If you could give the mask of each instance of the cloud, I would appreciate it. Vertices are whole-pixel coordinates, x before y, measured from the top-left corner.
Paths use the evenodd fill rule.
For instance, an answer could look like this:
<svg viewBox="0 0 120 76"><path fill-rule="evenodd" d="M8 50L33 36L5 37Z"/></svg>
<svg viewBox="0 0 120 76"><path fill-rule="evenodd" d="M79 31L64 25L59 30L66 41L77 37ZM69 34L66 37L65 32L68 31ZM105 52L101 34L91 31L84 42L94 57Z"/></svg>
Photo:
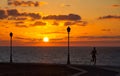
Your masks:
<svg viewBox="0 0 120 76"><path fill-rule="evenodd" d="M63 38L54 38L56 39L53 38L49 40L53 41L51 42L57 42L59 40L63 40Z"/></svg>
<svg viewBox="0 0 120 76"><path fill-rule="evenodd" d="M37 7L47 4L47 2L43 2L33 1L29 1L17 0L9 0L8 3L8 5L17 6L22 6L27 7L25 6Z"/></svg>
<svg viewBox="0 0 120 76"><path fill-rule="evenodd" d="M71 25L75 25L77 23L73 22L65 22L64 25L66 26Z"/></svg>
<svg viewBox="0 0 120 76"><path fill-rule="evenodd" d="M113 4L112 7L116 7L114 8L120 7L120 4Z"/></svg>
<svg viewBox="0 0 120 76"><path fill-rule="evenodd" d="M66 32L54 31L56 32L45 32L41 34L66 34Z"/></svg>
<svg viewBox="0 0 120 76"><path fill-rule="evenodd" d="M59 34L66 34L66 32L62 32L54 31L56 32L52 32L50 33Z"/></svg>
<svg viewBox="0 0 120 76"><path fill-rule="evenodd" d="M108 32L112 30L110 29L102 29L102 31L108 31Z"/></svg>
<svg viewBox="0 0 120 76"><path fill-rule="evenodd" d="M106 46L110 46L108 47L113 46L111 47L115 46L120 47L120 40L109 41L105 40L102 40L98 41L100 40L95 41L91 40L93 41L73 41L70 43L74 46L92 46L90 47L97 46L102 46L100 47ZM66 45L67 45L67 44L66 43Z"/></svg>
<svg viewBox="0 0 120 76"><path fill-rule="evenodd" d="M9 41L10 40L1 40L0 38L0 46L8 45Z"/></svg>
<svg viewBox="0 0 120 76"><path fill-rule="evenodd" d="M70 7L72 5L68 4L61 4L61 7Z"/></svg>
<svg viewBox="0 0 120 76"><path fill-rule="evenodd" d="M23 24L25 22L21 21L18 21L13 23L17 24Z"/></svg>
<svg viewBox="0 0 120 76"><path fill-rule="evenodd" d="M82 39L95 40L97 39L102 40L108 40L106 39L110 40L109 39L115 40L114 39L120 40L120 35L116 36L78 36L76 37L72 36L69 38L73 39L71 38L76 39ZM67 38L66 36L65 39Z"/></svg>
<svg viewBox="0 0 120 76"><path fill-rule="evenodd" d="M85 26L89 23L86 21L82 21L77 24L77 25L81 26Z"/></svg>
<svg viewBox="0 0 120 76"><path fill-rule="evenodd" d="M47 24L45 22L37 21L35 23L30 25L31 26L45 26Z"/></svg>
<svg viewBox="0 0 120 76"><path fill-rule="evenodd" d="M8 20L27 20L27 17L20 16L16 17L10 16L9 15Z"/></svg>
<svg viewBox="0 0 120 76"><path fill-rule="evenodd" d="M22 25L16 25L16 27L20 27L27 28L29 27L25 25L20 24Z"/></svg>
<svg viewBox="0 0 120 76"><path fill-rule="evenodd" d="M52 25L54 25L58 26L59 24L59 23L54 21Z"/></svg>
<svg viewBox="0 0 120 76"><path fill-rule="evenodd" d="M67 15L51 15L43 17L43 19L45 19L48 20L46 19L51 20L69 20L74 21L81 20L81 17L78 15L74 14L71 14Z"/></svg>
<svg viewBox="0 0 120 76"><path fill-rule="evenodd" d="M0 19L3 19L7 17L4 10L0 10Z"/></svg>
<svg viewBox="0 0 120 76"><path fill-rule="evenodd" d="M112 15L106 15L108 16L104 16L97 18L100 19L120 19L120 16Z"/></svg>
<svg viewBox="0 0 120 76"><path fill-rule="evenodd" d="M85 21L73 21L75 22L71 21L67 21L69 22L65 22L64 25L65 26L72 25L85 26L89 23Z"/></svg>
<svg viewBox="0 0 120 76"><path fill-rule="evenodd" d="M35 42L37 42L43 39L30 38L26 38L20 37L19 36L14 38L21 40L25 40Z"/></svg>
<svg viewBox="0 0 120 76"><path fill-rule="evenodd" d="M18 21L13 23L16 25L14 26L18 27L27 28L29 27L25 25L23 21Z"/></svg>
<svg viewBox="0 0 120 76"><path fill-rule="evenodd" d="M24 22L22 21L18 21L13 23L17 24L15 25L24 24Z"/></svg>
<svg viewBox="0 0 120 76"><path fill-rule="evenodd" d="M34 39L28 38L18 37L14 37L17 39L26 40L32 40Z"/></svg>
<svg viewBox="0 0 120 76"><path fill-rule="evenodd" d="M76 38L82 38L95 39L120 39L120 36L80 36Z"/></svg>
<svg viewBox="0 0 120 76"><path fill-rule="evenodd" d="M20 40L24 42L31 43L38 43L36 42L40 43L38 42L43 42L43 39L42 38L36 39L38 38L27 38L16 36L18 37L13 37L19 41ZM50 38L50 42L54 43L52 42L57 42L64 39L62 38Z"/></svg>

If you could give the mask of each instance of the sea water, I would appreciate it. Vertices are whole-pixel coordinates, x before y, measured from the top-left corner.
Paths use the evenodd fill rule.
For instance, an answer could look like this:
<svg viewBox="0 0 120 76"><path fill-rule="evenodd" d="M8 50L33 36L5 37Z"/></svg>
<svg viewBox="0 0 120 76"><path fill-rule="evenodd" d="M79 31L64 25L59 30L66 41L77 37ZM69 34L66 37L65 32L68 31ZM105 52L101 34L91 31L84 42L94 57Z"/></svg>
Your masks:
<svg viewBox="0 0 120 76"><path fill-rule="evenodd" d="M44 63L61 64L65 64L67 63L68 49L67 47L13 47L12 54L13 52L12 58L13 56L13 62L16 63ZM97 63L95 64L100 65L117 66L120 66L120 47L96 47L97 53ZM91 52L93 48L91 47L70 47L70 60L71 64L89 65L91 65L91 57L90 52ZM0 62L9 62L10 56L10 48L8 47L2 47L1 45L0 50Z"/></svg>

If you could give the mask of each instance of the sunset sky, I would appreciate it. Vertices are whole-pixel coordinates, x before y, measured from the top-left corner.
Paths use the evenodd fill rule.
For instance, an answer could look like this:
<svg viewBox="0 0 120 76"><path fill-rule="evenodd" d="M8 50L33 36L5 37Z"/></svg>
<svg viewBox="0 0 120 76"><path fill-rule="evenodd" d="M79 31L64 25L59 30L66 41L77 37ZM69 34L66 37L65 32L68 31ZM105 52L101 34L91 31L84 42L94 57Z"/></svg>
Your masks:
<svg viewBox="0 0 120 76"><path fill-rule="evenodd" d="M67 33L66 29L69 25L71 27L70 38L70 46L120 46L120 0L0 0L0 46L9 46L9 39L10 41L9 33L13 31L13 45L16 46L67 46L67 39L68 33ZM45 40L43 39L47 37L50 40L47 42L43 41Z"/></svg>

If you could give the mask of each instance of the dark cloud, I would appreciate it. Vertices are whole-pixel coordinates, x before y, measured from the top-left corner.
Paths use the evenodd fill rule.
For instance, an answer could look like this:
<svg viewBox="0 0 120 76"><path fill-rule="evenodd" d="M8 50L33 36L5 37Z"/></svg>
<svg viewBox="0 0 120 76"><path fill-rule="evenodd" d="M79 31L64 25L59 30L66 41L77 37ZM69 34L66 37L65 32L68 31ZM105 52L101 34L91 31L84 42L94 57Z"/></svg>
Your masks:
<svg viewBox="0 0 120 76"><path fill-rule="evenodd" d="M38 7L43 5L47 3L46 2L42 2L34 1L29 1L17 0L8 0L8 5L19 6L25 6L23 7L28 6Z"/></svg>
<svg viewBox="0 0 120 76"><path fill-rule="evenodd" d="M112 7L120 7L120 4L113 4Z"/></svg>
<svg viewBox="0 0 120 76"><path fill-rule="evenodd" d="M71 14L67 15L51 15L44 17L43 18L43 19L54 20L69 20L74 21L81 20L81 17L78 15L74 14Z"/></svg>
<svg viewBox="0 0 120 76"><path fill-rule="evenodd" d="M26 20L27 18L28 17L29 17L33 20L37 19L41 19L41 16L39 14L35 13L25 13L27 12L23 13L19 13L17 9L11 9L7 10L6 11L4 10L0 10L0 19L4 19L7 18L9 20Z"/></svg>
<svg viewBox="0 0 120 76"><path fill-rule="evenodd" d="M120 19L120 16L112 15L108 15L106 16L100 17L97 19Z"/></svg>
<svg viewBox="0 0 120 76"><path fill-rule="evenodd" d="M7 10L7 14L10 16L18 16L19 14L18 10L14 9L10 9L12 10Z"/></svg>
<svg viewBox="0 0 120 76"><path fill-rule="evenodd" d="M34 13L25 13L27 12L23 13L19 13L17 9L9 9L11 10L7 10L8 16L16 16L14 17L19 16L26 16L30 17L34 19L40 19L42 17L38 14Z"/></svg>
<svg viewBox="0 0 120 76"><path fill-rule="evenodd" d="M45 22L37 21L35 23L30 25L31 26L45 26L47 24Z"/></svg>
<svg viewBox="0 0 120 76"><path fill-rule="evenodd" d="M0 10L0 19L3 19L7 17L4 10Z"/></svg>
<svg viewBox="0 0 120 76"><path fill-rule="evenodd" d="M26 16L30 17L34 19L40 19L42 17L38 14L34 13L20 13L20 16Z"/></svg>

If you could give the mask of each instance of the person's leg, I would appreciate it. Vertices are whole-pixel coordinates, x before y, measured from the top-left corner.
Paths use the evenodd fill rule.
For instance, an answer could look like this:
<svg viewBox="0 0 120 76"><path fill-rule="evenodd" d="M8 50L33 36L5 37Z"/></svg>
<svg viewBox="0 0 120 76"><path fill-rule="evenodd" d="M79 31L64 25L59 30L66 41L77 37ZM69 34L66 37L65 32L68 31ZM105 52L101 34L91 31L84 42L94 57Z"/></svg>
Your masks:
<svg viewBox="0 0 120 76"><path fill-rule="evenodd" d="M94 57L92 56L91 62L94 62Z"/></svg>
<svg viewBox="0 0 120 76"><path fill-rule="evenodd" d="M96 63L96 55L94 58L94 66Z"/></svg>

